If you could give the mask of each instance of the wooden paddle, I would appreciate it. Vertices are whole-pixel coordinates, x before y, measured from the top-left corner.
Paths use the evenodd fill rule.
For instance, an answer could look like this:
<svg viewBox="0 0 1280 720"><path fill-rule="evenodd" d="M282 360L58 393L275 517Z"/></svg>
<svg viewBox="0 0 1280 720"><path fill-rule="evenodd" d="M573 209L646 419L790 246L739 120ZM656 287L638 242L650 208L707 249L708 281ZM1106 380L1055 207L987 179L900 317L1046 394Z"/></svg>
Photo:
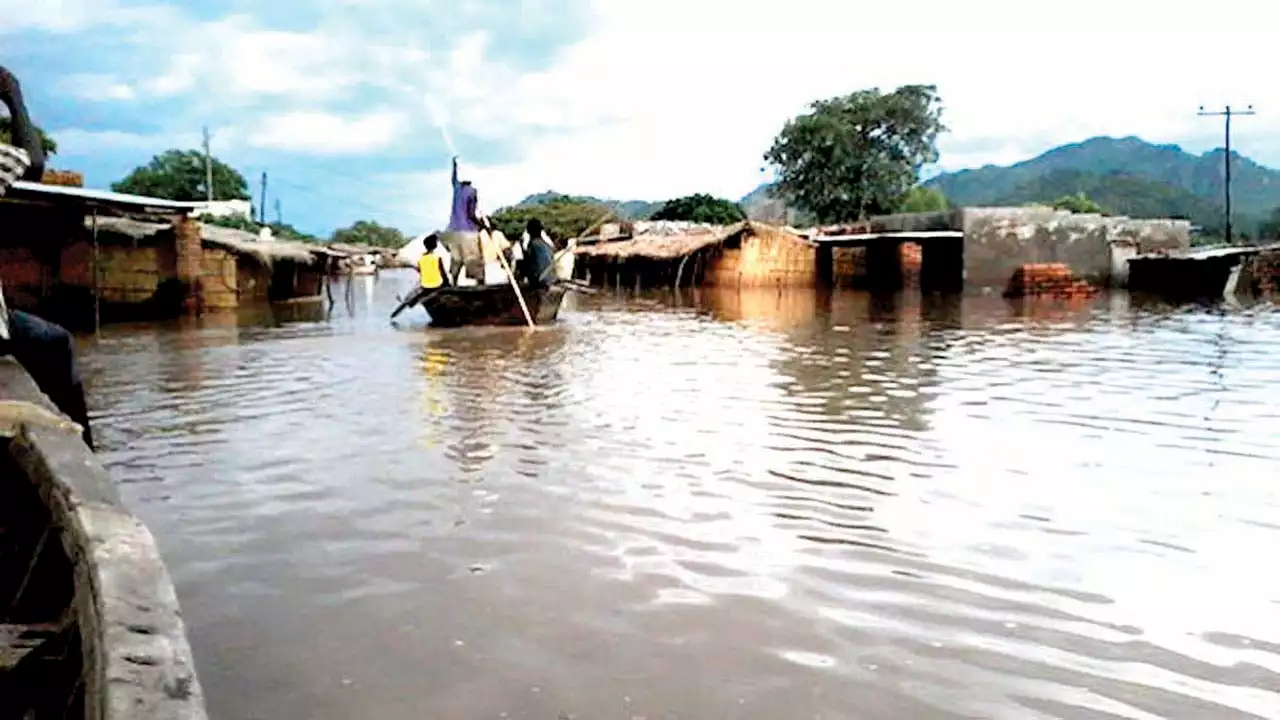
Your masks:
<svg viewBox="0 0 1280 720"><path fill-rule="evenodd" d="M401 301L400 305L391 313L390 319L394 320L399 314L412 305L419 304L429 299L436 294L450 286L444 285L440 287L432 289L420 288L405 299Z"/></svg>
<svg viewBox="0 0 1280 720"><path fill-rule="evenodd" d="M497 248L497 256L507 275L510 283L516 295L525 318L530 328L536 327L533 320L517 281L505 257L505 254L501 248Z"/></svg>

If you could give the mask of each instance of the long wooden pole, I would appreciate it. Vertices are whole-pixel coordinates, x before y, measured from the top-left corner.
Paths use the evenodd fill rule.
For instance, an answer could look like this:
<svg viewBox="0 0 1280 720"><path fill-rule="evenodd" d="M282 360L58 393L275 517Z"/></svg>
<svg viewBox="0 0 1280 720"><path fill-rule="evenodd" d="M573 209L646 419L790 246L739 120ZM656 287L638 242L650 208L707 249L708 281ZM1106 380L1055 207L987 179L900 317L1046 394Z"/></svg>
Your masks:
<svg viewBox="0 0 1280 720"><path fill-rule="evenodd" d="M93 291L94 295L94 330L95 336L100 333L101 321L101 273L99 253L98 216L95 208L92 214L92 224L91 228L92 238Z"/></svg>
<svg viewBox="0 0 1280 720"><path fill-rule="evenodd" d="M516 295L525 318L530 328L536 327L533 320L517 281L506 259L502 248L496 248L498 258L503 268ZM490 238L491 242L496 242L491 233Z"/></svg>

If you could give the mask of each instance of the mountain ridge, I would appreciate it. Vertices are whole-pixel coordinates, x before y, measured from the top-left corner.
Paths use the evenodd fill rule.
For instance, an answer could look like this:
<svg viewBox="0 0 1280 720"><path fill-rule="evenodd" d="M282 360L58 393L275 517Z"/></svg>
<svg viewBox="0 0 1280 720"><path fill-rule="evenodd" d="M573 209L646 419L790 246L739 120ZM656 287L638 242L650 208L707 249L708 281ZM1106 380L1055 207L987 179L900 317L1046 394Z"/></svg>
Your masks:
<svg viewBox="0 0 1280 720"><path fill-rule="evenodd" d="M1223 219L1223 148L1217 148L1195 155L1179 145L1152 143L1135 136L1114 137L1098 136L1052 148L1031 158L1008 165L987 165L938 174L921 184L942 192L953 205L994 206L1053 202L1063 196L1084 193L1109 212L1140 218L1161 217L1187 218L1211 232L1220 231ZM1233 151L1232 183L1233 225L1250 233L1280 206L1280 172ZM765 182L737 201L752 219L780 219L787 208L770 193L771 184ZM617 200L585 196L570 196L576 199L598 203L632 219L642 219L663 206L663 201ZM527 196L520 205L541 203L561 194L550 191Z"/></svg>

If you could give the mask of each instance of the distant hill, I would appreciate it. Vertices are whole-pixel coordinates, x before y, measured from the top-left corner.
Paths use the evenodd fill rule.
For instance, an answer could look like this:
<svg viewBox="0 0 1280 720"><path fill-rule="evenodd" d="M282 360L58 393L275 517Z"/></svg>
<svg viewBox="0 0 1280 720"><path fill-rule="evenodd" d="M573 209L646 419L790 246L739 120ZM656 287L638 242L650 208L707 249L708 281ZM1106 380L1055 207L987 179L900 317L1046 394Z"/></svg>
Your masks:
<svg viewBox="0 0 1280 720"><path fill-rule="evenodd" d="M1019 200L1050 201L1068 192L1058 192L1071 185L1111 211L1141 217L1171 214L1194 218L1213 216L1209 205L1220 207L1224 190L1222 148L1199 155L1183 151L1179 146L1152 144L1135 137L1116 138L1096 137L1082 142L1060 146L1028 160L1005 167L990 166L940 175L924 183L943 192L955 205L997 205ZM1243 229L1250 229L1280 204L1280 172L1263 166L1234 152L1232 187L1235 222ZM1201 224L1221 225L1220 219Z"/></svg>
<svg viewBox="0 0 1280 720"><path fill-rule="evenodd" d="M573 200L596 204L612 209L624 219L639 220L647 218L663 206L664 201L652 202L637 200L629 200L623 201L608 199L603 199L592 196L566 196ZM525 206L541 204L559 197L565 197L564 193L558 193L552 190L527 196L516 205Z"/></svg>
<svg viewBox="0 0 1280 720"><path fill-rule="evenodd" d="M780 222L784 220L784 215L787 210L786 204L781 200L773 196L771 190L771 184L766 183L757 187L739 200L739 204L743 209L749 219L770 222ZM786 218L791 224L800 226L816 224L815 220L809 213L791 208L790 213Z"/></svg>
<svg viewBox="0 0 1280 720"><path fill-rule="evenodd" d="M1033 177L987 205L1017 206L1034 203L1050 203L1065 196L1083 194L1109 213L1138 218L1178 218L1191 220L1194 224L1215 230L1219 229L1223 221L1223 209L1219 202L1196 194L1177 186L1128 173L1116 172L1103 174L1077 170L1061 169Z"/></svg>

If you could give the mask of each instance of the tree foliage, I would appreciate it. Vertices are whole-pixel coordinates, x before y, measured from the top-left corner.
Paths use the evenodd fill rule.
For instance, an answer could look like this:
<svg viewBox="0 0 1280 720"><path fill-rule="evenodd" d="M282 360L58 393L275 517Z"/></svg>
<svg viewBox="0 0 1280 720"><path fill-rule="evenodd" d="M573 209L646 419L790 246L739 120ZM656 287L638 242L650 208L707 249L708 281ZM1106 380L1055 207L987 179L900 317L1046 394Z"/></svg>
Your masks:
<svg viewBox="0 0 1280 720"><path fill-rule="evenodd" d="M154 197L178 201L202 201L206 199L206 183L205 155L200 151L171 149L153 158L148 165L136 167L129 175L112 185L113 191ZM214 157L212 161L213 200L250 200L247 181L238 171Z"/></svg>
<svg viewBox="0 0 1280 720"><path fill-rule="evenodd" d="M1092 214L1108 214L1103 208L1081 191L1070 195L1065 195L1055 200L1050 204L1056 209L1069 211L1073 213Z"/></svg>
<svg viewBox="0 0 1280 720"><path fill-rule="evenodd" d="M240 215L229 215L223 216L203 215L198 217L201 222L216 226L239 230L255 234L259 233L262 226L251 218ZM269 223L265 226L270 228L274 237L278 239L296 241L315 242L319 240L314 236L299 230L287 223Z"/></svg>
<svg viewBox="0 0 1280 720"><path fill-rule="evenodd" d="M941 121L941 107L935 86L908 85L886 94L875 88L813 103L809 112L787 122L764 157L779 170L776 191L782 200L814 213L821 222L838 222L894 212L901 198L916 184L922 166L937 160L936 138L945 128Z"/></svg>
<svg viewBox="0 0 1280 720"><path fill-rule="evenodd" d="M579 236L600 223L616 216L615 210L595 202L577 199L567 196L557 196L532 204L521 204L500 209L491 216L496 229L500 230L511 239L521 235L528 220L536 217L541 221L547 233L558 242Z"/></svg>
<svg viewBox="0 0 1280 720"><path fill-rule="evenodd" d="M12 145L12 119L8 116L0 117L0 143L3 143ZM36 131L41 140L41 143L46 156L53 155L57 153L57 143L40 128L36 126Z"/></svg>
<svg viewBox="0 0 1280 720"><path fill-rule="evenodd" d="M745 213L739 205L730 201L707 194L700 193L667 201L660 209L651 215L651 220L683 221L721 225L727 225L747 219Z"/></svg>
<svg viewBox="0 0 1280 720"><path fill-rule="evenodd" d="M943 212L950 209L950 203L944 194L936 189L917 185L908 190L901 200L897 211L903 213Z"/></svg>
<svg viewBox="0 0 1280 720"><path fill-rule="evenodd" d="M237 214L235 215L216 216L212 215L201 215L196 218L203 223L211 225L244 231L254 233L258 233L261 226L255 221L250 218Z"/></svg>
<svg viewBox="0 0 1280 720"><path fill-rule="evenodd" d="M376 247L397 248L401 247L408 241L401 231L391 227L383 226L373 221L359 220L349 227L337 230L331 235L330 241L334 243L341 243Z"/></svg>

